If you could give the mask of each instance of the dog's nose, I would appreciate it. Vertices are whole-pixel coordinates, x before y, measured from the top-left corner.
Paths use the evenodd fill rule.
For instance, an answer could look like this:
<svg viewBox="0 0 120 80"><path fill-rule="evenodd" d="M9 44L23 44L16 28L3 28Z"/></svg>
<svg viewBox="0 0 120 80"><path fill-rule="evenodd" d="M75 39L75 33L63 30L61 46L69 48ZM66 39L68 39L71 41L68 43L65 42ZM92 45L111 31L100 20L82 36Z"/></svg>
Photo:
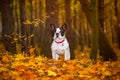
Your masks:
<svg viewBox="0 0 120 80"><path fill-rule="evenodd" d="M56 33L57 38L59 35L59 33Z"/></svg>

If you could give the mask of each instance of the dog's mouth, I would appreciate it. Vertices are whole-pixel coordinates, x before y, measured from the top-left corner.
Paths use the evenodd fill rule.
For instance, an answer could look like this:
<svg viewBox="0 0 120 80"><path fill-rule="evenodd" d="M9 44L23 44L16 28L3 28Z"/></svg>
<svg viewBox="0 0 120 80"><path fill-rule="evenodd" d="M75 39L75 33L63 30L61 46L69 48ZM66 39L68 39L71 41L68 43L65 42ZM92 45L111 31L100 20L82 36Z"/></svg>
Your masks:
<svg viewBox="0 0 120 80"><path fill-rule="evenodd" d="M63 43L65 39L63 38L57 37L53 40L58 44Z"/></svg>
<svg viewBox="0 0 120 80"><path fill-rule="evenodd" d="M61 40L63 39L58 36L57 35L55 39L57 39Z"/></svg>
<svg viewBox="0 0 120 80"><path fill-rule="evenodd" d="M59 38L58 34L57 36L56 34L56 38Z"/></svg>

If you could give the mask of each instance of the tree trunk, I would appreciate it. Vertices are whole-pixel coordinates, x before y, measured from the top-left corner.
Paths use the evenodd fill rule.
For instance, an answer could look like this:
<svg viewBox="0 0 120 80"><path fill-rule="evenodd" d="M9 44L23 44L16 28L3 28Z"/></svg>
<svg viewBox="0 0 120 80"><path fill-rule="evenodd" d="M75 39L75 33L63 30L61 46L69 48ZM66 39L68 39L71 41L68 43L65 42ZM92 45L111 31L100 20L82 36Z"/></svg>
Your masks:
<svg viewBox="0 0 120 80"><path fill-rule="evenodd" d="M74 59L75 56L74 56L75 42L75 37L74 36L75 34L72 28L72 20L71 11L70 6L71 8L70 3L71 5L71 0L65 0L65 12L66 10L65 14L67 27L67 38L70 46L71 58L72 59Z"/></svg>
<svg viewBox="0 0 120 80"><path fill-rule="evenodd" d="M25 24L22 23L25 22L26 18L26 14L25 11L26 13L25 8L25 0L19 0L20 10L20 22L21 26L20 24L21 28L20 27L21 31L21 37L22 35L21 41L21 45L22 49L21 47L22 52L28 53L28 47L27 38L27 34L26 29L27 31Z"/></svg>
<svg viewBox="0 0 120 80"><path fill-rule="evenodd" d="M103 58L103 60L109 60L109 59L113 60L117 60L118 59L113 49L109 43L104 33L101 28L101 24L98 26L99 30L99 44L100 54ZM91 16L89 15L91 11L90 8L90 2L89 4L88 0L84 0L83 2L83 0L79 0L82 6L82 8L85 14L87 19L90 24L91 25L92 25L91 22ZM92 28L92 27L91 26L91 28Z"/></svg>
<svg viewBox="0 0 120 80"><path fill-rule="evenodd" d="M1 5L0 3L1 8L2 22L2 32L3 42L6 50L12 53L16 53L16 44L15 44L13 39L14 35L13 37L14 27L14 22L13 18L14 20L12 10L12 6L10 6L12 1L13 0L2 0L0 1Z"/></svg>
<svg viewBox="0 0 120 80"><path fill-rule="evenodd" d="M79 32L79 27L76 26L81 25L78 23L80 23L78 19L78 14L77 7L74 7L73 10L73 16L72 14L73 22L72 20L73 24L74 27L72 28L77 32ZM75 39L74 43L75 41L75 44L73 45L78 46L79 42L79 36L78 35L74 35ZM74 1L73 6L78 5L77 2L79 1L75 0Z"/></svg>
<svg viewBox="0 0 120 80"><path fill-rule="evenodd" d="M43 43L43 39L45 27L45 23L44 25L41 21L39 25L39 31L40 31L39 33L38 46L42 47L41 46ZM44 6L45 2L41 0L39 0L39 11L40 19L43 21L45 21L45 18L42 16L40 16L44 14L44 12L45 7Z"/></svg>
<svg viewBox="0 0 120 80"><path fill-rule="evenodd" d="M101 26L101 27L104 31L104 0L98 0L98 12L99 22Z"/></svg>
<svg viewBox="0 0 120 80"><path fill-rule="evenodd" d="M42 48L42 52L45 56L50 57L51 57L51 50L52 36L50 33L50 24L56 24L54 25L58 26L58 1L56 0L46 0L46 12L48 17L47 17L46 21L46 25L44 33L43 41Z"/></svg>
<svg viewBox="0 0 120 80"><path fill-rule="evenodd" d="M98 8L98 0L91 0L91 4L90 2L91 6L90 5L91 9L91 20L92 34L92 45L91 49L90 58L96 60L97 59L98 47L98 10L97 12Z"/></svg>
<svg viewBox="0 0 120 80"><path fill-rule="evenodd" d="M84 33L84 29L85 19L85 15L84 17L83 13L80 12L82 12L81 7L80 5L79 9L79 13L78 11L79 15L79 20L78 21L79 25L77 26L81 26L79 28L79 35L80 33L79 38L79 44L81 47L80 51L84 52L83 51L85 46L85 43L84 36L85 38Z"/></svg>
<svg viewBox="0 0 120 80"><path fill-rule="evenodd" d="M46 26L46 24L44 24L45 19L46 20L46 18L43 15L45 15L46 12L45 10L46 7L44 5L47 2L43 0L39 0L39 15L40 15L40 20L42 20L43 22L40 22L40 24L39 24L39 30L40 32L39 33L38 45L41 48L45 47L43 45L45 44L43 42L45 37L45 33L44 32L45 32L45 29L46 27L45 26ZM42 52L39 53L41 53L46 50L42 50ZM49 49L50 49L50 46L49 46ZM43 52L47 54L46 52ZM49 55L51 57L51 54ZM47 33L48 35L49 33ZM42 15L42 16L41 16ZM49 27L49 26L48 27Z"/></svg>
<svg viewBox="0 0 120 80"><path fill-rule="evenodd" d="M30 20L33 21L33 10L34 12L33 5L33 0L29 0L30 4ZM30 30L31 32L29 33L34 34L34 26L32 25L30 25ZM31 40L31 44L33 47L34 43L34 37L32 37Z"/></svg>
<svg viewBox="0 0 120 80"><path fill-rule="evenodd" d="M117 22L115 26L116 29L115 29L117 33L118 41L119 49L120 47L120 13L119 9L120 9L118 6L120 5L120 3L118 3L118 0L116 0L114 1L115 9L115 15L117 18Z"/></svg>

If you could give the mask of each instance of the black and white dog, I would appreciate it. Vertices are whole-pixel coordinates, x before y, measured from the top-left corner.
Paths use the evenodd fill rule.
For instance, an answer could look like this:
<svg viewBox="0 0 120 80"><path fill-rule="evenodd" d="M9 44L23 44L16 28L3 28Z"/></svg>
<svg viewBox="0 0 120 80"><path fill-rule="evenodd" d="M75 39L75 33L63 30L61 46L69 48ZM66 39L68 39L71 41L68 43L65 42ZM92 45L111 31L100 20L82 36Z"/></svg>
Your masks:
<svg viewBox="0 0 120 80"><path fill-rule="evenodd" d="M59 29L59 27L56 27L52 24L50 25L53 38L53 41L51 46L52 56L53 59L58 60L60 55L63 54L64 55L64 59L67 60L71 59L70 58L70 51L69 44L65 36L65 31L67 27L66 24L62 25Z"/></svg>

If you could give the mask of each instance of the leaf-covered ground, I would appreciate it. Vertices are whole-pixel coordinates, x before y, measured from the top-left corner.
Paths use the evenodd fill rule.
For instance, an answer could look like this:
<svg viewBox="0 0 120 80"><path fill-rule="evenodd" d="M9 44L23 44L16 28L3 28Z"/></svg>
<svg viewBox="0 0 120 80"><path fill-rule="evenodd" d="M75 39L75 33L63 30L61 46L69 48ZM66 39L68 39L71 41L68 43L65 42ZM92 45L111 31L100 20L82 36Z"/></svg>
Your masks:
<svg viewBox="0 0 120 80"><path fill-rule="evenodd" d="M113 62L112 61L102 62L100 60L96 61L92 61L85 57L85 56L81 58L73 60L66 61L62 60L58 60L58 61L39 56L37 57L32 56L28 57L23 56L25 55L19 54L10 55L6 54L0 54L0 80L120 80L120 63L119 61Z"/></svg>

